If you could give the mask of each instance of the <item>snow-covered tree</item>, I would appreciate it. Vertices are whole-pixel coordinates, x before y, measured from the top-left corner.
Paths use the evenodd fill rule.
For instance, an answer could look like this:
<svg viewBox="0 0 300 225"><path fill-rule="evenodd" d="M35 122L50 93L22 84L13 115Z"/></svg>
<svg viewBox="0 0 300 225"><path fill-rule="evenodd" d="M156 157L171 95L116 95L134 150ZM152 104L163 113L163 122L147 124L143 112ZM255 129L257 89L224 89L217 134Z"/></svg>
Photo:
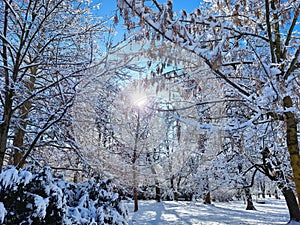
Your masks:
<svg viewBox="0 0 300 225"><path fill-rule="evenodd" d="M119 0L118 6L128 28L134 28L139 24L144 34L150 33L154 35L144 35L145 38L162 37L164 41L169 41L177 44L183 48L200 57L208 66L216 77L235 91L245 103L250 106L253 113L241 126L259 123L260 119L268 117L283 124L285 128L284 136L286 149L288 151L293 172L293 179L298 197L300 196L300 177L299 166L300 158L297 131L299 112L299 91L298 87L299 59L300 50L298 30L297 26L299 13L299 1L290 0L286 1L275 1L271 0L261 1L247 1L241 0L233 1L221 0L204 1L191 14L183 10L179 13L173 12L173 4L171 0L161 4L155 0L151 1ZM300 221L299 206L292 191L291 187L284 186L281 190L286 198L290 212L291 220ZM140 18L138 23L133 17Z"/></svg>
<svg viewBox="0 0 300 225"><path fill-rule="evenodd" d="M89 10L92 6L87 0L78 2L66 0L44 1L33 0L25 1L5 1L0 2L0 43L1 47L0 66L0 77L1 81L0 88L0 111L1 115L0 124L0 169L3 165L5 155L9 149L14 156L14 164L22 167L25 161L35 148L41 148L46 145L54 147L65 146L70 147L72 140L70 129L71 122L66 115L73 104L76 92L76 88L85 71L96 64L95 58L99 56L98 48L95 41L98 36L106 31L103 21L94 20ZM100 39L97 39L98 44Z"/></svg>
<svg viewBox="0 0 300 225"><path fill-rule="evenodd" d="M163 119L155 109L158 103L156 97L150 94L142 86L142 82L134 80L131 85L120 90L115 99L112 101L101 99L98 105L99 115L98 124L101 137L100 140L103 146L112 154L119 158L117 163L122 165L122 169L126 168L131 177L126 178L132 181L130 185L133 189L133 195L135 202L135 211L138 211L138 194L139 178L144 176L142 171L147 168L151 167L153 155L155 150L163 140L166 134L164 127L165 127ZM124 181L124 176L121 177L120 178ZM102 107L104 103L107 107ZM111 171L112 173L116 173L116 171Z"/></svg>

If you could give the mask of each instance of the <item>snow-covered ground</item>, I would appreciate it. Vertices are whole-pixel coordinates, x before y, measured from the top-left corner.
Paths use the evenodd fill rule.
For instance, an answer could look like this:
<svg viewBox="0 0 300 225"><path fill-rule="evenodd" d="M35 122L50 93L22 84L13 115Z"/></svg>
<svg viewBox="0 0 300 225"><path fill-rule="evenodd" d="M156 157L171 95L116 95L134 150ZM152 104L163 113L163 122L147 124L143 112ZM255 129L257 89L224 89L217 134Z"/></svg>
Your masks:
<svg viewBox="0 0 300 225"><path fill-rule="evenodd" d="M257 211L251 211L245 210L245 204L241 201L236 201L225 203L215 203L211 205L205 205L197 202L169 201L158 203L154 201L139 201L139 211L135 213L133 211L133 203L127 203L129 212L129 224L132 225L201 225L199 224L208 225L285 225L289 220L288 210L284 200L266 199L265 204L255 204Z"/></svg>

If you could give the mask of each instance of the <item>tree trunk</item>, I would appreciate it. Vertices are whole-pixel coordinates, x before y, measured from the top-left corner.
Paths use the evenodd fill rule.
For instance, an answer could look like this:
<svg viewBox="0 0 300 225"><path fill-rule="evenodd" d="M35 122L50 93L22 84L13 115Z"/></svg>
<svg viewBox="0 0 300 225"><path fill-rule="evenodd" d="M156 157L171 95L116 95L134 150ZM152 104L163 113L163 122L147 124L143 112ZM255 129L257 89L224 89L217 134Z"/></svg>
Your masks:
<svg viewBox="0 0 300 225"><path fill-rule="evenodd" d="M135 135L134 144L132 160L132 164L133 180L133 189L134 207L134 212L137 212L138 210L138 198L137 181L137 168L135 164L138 157L137 154L139 138L140 126L140 114L138 111L137 118L136 132Z"/></svg>
<svg viewBox="0 0 300 225"><path fill-rule="evenodd" d="M13 146L15 147L13 158L13 165L16 166L18 165L21 160L23 156L24 152L22 148L24 143L24 139L25 133L23 129L25 129L25 127L21 127L23 128L18 128L16 129L13 142Z"/></svg>
<svg viewBox="0 0 300 225"><path fill-rule="evenodd" d="M293 112L285 112L286 120L286 131L287 139L286 137L288 152L289 150L291 166L293 171L293 179L296 187L296 191L298 198L298 202L299 202L300 202L300 163L299 146L297 134L297 120ZM285 97L283 101L284 107L286 109L294 106L291 98L292 97L288 96L286 97ZM299 208L299 203L298 203L298 210Z"/></svg>
<svg viewBox="0 0 300 225"><path fill-rule="evenodd" d="M155 187L156 195L156 201L159 202L161 201L161 190L159 186L159 183L156 183Z"/></svg>
<svg viewBox="0 0 300 225"><path fill-rule="evenodd" d="M3 74L5 78L5 95L4 108L2 118L0 118L0 172L1 172L4 162L4 158L6 150L6 146L8 137L8 132L10 124L10 122L12 114L12 103L13 91L9 89L10 83L8 61L8 54L7 45L8 44L3 41L2 42L2 54L1 54L3 65L4 65ZM2 34L5 38L7 34L8 22L9 6L6 2L5 7L5 13L3 23L3 32Z"/></svg>
<svg viewBox="0 0 300 225"><path fill-rule="evenodd" d="M278 191L276 189L274 195L276 200L277 198L279 201L280 198L278 194Z"/></svg>
<svg viewBox="0 0 300 225"><path fill-rule="evenodd" d="M211 204L211 196L209 191L208 193L206 193L204 200L204 204Z"/></svg>
<svg viewBox="0 0 300 225"><path fill-rule="evenodd" d="M21 118L21 123L19 124L15 130L14 138L13 142L13 146L15 147L13 158L14 162L13 161L14 166L20 165L19 164L20 162L23 157L24 153L24 139L26 132L27 124L26 120L27 120L29 116L29 112L32 107L32 105L30 101L26 101L23 106L21 106L19 114L20 120ZM22 167L24 166L23 164Z"/></svg>
<svg viewBox="0 0 300 225"><path fill-rule="evenodd" d="M134 205L134 212L137 212L138 210L138 191L136 186L133 187L133 191Z"/></svg>
<svg viewBox="0 0 300 225"><path fill-rule="evenodd" d="M247 202L247 205L246 210L256 210L253 203L252 196L250 190L250 188L245 188L245 194Z"/></svg>
<svg viewBox="0 0 300 225"><path fill-rule="evenodd" d="M12 114L12 98L13 94L11 93L12 94L7 94L5 97L4 110L2 118L2 120L0 123L0 170L1 172L4 163L4 159L6 151L6 146L8 139L8 133L10 125Z"/></svg>
<svg viewBox="0 0 300 225"><path fill-rule="evenodd" d="M24 138L26 133L25 131L27 126L27 122L25 121L29 118L29 113L32 107L32 103L30 100L25 102L23 103L25 104L20 107L19 116L21 120L21 122L17 128L16 128L14 137L13 146L17 148L14 152L14 160L13 164L16 166L18 165L23 157L24 153L24 149L22 149L24 144ZM34 86L36 81L37 70L36 66L30 68L30 71L33 76L29 77L29 82L24 85L27 87L28 94L30 94L31 95L35 88Z"/></svg>
<svg viewBox="0 0 300 225"><path fill-rule="evenodd" d="M155 198L157 202L160 202L161 200L161 191L158 179L157 178L157 174L155 169L154 166L151 166L151 170L154 175L155 187Z"/></svg>
<svg viewBox="0 0 300 225"><path fill-rule="evenodd" d="M1 121L0 128L0 170L1 172L4 163L4 159L6 151L6 146L8 137L9 121L6 117L2 123Z"/></svg>
<svg viewBox="0 0 300 225"><path fill-rule="evenodd" d="M260 186L262 193L262 198L265 199L266 197L266 188L265 181L264 180L260 182Z"/></svg>
<svg viewBox="0 0 300 225"><path fill-rule="evenodd" d="M137 212L138 210L138 197L137 182L137 173L136 169L137 169L135 165L133 163L132 167L133 177L133 191L134 207L134 212Z"/></svg>
<svg viewBox="0 0 300 225"><path fill-rule="evenodd" d="M177 201L179 200L179 195L178 191L175 190L174 193L174 200Z"/></svg>
<svg viewBox="0 0 300 225"><path fill-rule="evenodd" d="M285 200L287 204L290 216L290 221L300 221L300 212L297 201L295 194L291 188L285 187L283 189L282 187L282 192L285 198Z"/></svg>
<svg viewBox="0 0 300 225"><path fill-rule="evenodd" d="M205 182L206 182L204 188L204 189L206 192L204 200L205 205L206 204L211 204L211 201L210 188L208 175L206 175Z"/></svg>
<svg viewBox="0 0 300 225"><path fill-rule="evenodd" d="M173 192L173 199L172 200L178 201L179 195L178 196L178 192L179 191L175 190L174 179L175 181L175 177L173 174L170 179L170 187Z"/></svg>
<svg viewBox="0 0 300 225"><path fill-rule="evenodd" d="M177 201L178 201L180 196L179 197L180 191L179 193L180 188L181 178L179 175L178 180L176 186L176 190L174 192L174 200Z"/></svg>

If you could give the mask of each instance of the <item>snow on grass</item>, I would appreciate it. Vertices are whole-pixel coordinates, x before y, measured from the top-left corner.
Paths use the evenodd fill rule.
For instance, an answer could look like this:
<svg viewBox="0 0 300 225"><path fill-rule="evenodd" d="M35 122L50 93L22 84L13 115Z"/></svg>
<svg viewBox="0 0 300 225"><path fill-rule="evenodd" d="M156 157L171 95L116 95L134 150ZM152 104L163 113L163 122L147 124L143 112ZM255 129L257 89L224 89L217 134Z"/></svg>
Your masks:
<svg viewBox="0 0 300 225"><path fill-rule="evenodd" d="M139 201L139 211L135 213L133 211L133 203L127 203L129 211L129 225L206 225L267 225L285 225L289 220L288 210L284 200L267 199L264 204L255 204L256 211L245 210L246 206L242 201L236 201L225 203L217 203L210 205L206 205L198 202L166 201L159 203L152 201Z"/></svg>

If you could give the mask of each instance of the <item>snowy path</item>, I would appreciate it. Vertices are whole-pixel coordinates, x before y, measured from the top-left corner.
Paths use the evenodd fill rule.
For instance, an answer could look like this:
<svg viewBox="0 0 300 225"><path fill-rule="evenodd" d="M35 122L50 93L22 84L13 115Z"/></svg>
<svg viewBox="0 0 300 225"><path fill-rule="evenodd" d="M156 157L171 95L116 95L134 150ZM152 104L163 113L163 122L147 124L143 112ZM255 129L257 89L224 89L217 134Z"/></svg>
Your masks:
<svg viewBox="0 0 300 225"><path fill-rule="evenodd" d="M139 201L139 210L136 214L132 212L133 206L132 202L128 204L130 219L129 224L132 225L201 225L267 225L284 225L289 221L289 217L287 207L284 200L278 200L271 199L266 200L266 204L255 204L257 211L249 211L245 210L245 205L241 202L237 201L228 203L216 203L212 205L205 205L200 203L186 202L167 202L157 203L154 201Z"/></svg>

